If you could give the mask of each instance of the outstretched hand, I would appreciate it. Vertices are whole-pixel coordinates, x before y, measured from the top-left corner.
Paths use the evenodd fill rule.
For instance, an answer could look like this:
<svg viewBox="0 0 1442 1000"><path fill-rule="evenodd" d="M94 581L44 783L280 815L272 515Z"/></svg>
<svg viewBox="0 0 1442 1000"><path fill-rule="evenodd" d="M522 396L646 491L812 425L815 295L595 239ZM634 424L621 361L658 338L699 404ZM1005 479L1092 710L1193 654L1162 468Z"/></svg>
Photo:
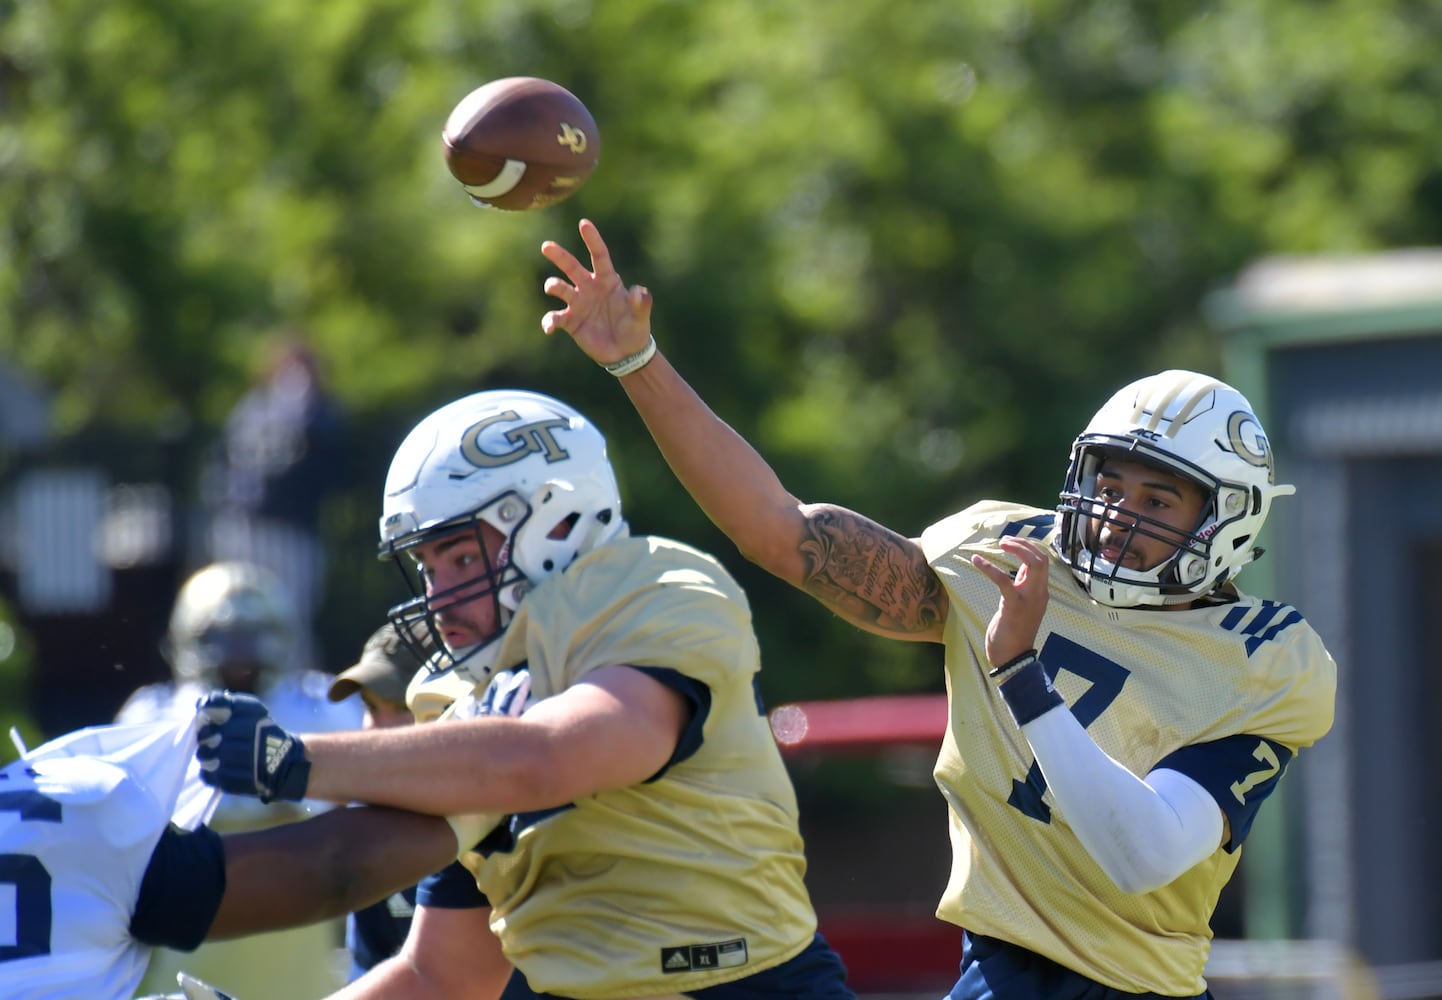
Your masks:
<svg viewBox="0 0 1442 1000"><path fill-rule="evenodd" d="M994 666L1006 663L1035 646L1036 636L1049 600L1048 584L1049 558L1045 549L1033 541L1016 537L1005 537L998 542L1003 551L1017 558L1020 564L1015 576L978 553L971 557L971 563L995 584L1000 594L999 606L986 628L985 646L988 659Z"/></svg>
<svg viewBox="0 0 1442 1000"><path fill-rule="evenodd" d="M541 248L542 254L562 271L566 280L552 276L544 282L543 291L565 304L563 308L544 313L541 324L547 336L559 329L567 331L579 347L593 360L603 365L613 363L645 349L651 338L650 319L652 300L649 290L639 285L627 287L615 268L606 245L594 223L583 219L579 225L580 234L590 254L592 266L589 270L570 251L553 241L546 241Z"/></svg>

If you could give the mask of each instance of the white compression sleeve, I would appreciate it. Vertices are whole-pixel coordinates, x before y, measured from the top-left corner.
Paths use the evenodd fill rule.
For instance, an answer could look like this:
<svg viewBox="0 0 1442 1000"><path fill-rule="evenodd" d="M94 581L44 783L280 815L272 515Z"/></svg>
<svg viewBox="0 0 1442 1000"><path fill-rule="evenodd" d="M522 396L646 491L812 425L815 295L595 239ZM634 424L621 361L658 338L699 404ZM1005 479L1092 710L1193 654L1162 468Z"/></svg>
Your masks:
<svg viewBox="0 0 1442 1000"><path fill-rule="evenodd" d="M1217 850L1224 830L1223 815L1218 803L1200 784L1180 772L1165 768L1155 769L1143 781L1103 752L1065 706L1058 706L1022 727L1059 811L1093 859L1122 891L1139 894L1164 886Z"/></svg>

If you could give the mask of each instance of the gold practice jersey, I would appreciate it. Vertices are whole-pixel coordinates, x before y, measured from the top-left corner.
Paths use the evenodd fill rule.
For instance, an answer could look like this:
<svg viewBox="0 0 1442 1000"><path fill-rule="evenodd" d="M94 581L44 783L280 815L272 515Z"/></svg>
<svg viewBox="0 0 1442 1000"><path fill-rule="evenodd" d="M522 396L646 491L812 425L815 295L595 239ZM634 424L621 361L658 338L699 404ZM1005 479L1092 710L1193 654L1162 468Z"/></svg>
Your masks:
<svg viewBox="0 0 1442 1000"><path fill-rule="evenodd" d="M1179 611L1113 608L1093 602L1055 555L1051 564L1049 605L1036 639L1042 662L1068 706L1103 751L1140 777L1160 765L1183 772L1207 788L1229 818L1230 841L1169 885L1141 895L1118 890L1069 831L1021 734L987 671L983 635L998 605L997 587L969 563L975 552L1014 570L1016 562L997 546L998 538L1017 534L1049 546L1054 532L1053 512L987 501L928 527L920 543L950 595L945 641L950 720L934 775L949 805L954 867L937 915L976 933L1011 941L1117 990L1189 997L1203 991L1212 910L1240 857L1239 850L1260 802L1270 793L1293 755L1328 732L1333 718L1336 666L1313 629L1291 607L1238 594L1234 601Z"/></svg>
<svg viewBox="0 0 1442 1000"><path fill-rule="evenodd" d="M746 977L780 964L811 945L817 923L803 880L805 866L794 792L755 688L760 656L745 594L714 558L679 543L650 536L609 542L543 582L524 599L501 644L496 669L529 669L532 696L539 700L569 688L597 668L618 664L676 672L701 702L668 767L646 784L603 793L545 813L512 817L503 849L464 857L492 908L492 923L507 956L537 991L586 1000L678 994Z"/></svg>

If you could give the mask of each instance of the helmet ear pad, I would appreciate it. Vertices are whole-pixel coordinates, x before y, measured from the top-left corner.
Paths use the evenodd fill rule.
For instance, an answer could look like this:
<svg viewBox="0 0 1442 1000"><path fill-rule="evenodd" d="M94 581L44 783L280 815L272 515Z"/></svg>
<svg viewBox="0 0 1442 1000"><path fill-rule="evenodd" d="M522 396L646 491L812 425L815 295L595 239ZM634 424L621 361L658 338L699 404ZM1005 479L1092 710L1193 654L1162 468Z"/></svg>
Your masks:
<svg viewBox="0 0 1442 1000"><path fill-rule="evenodd" d="M614 505L594 502L594 497L586 497L584 488L565 480L550 480L539 486L529 503L530 517L523 531L513 534L510 556L528 580L537 581L568 566L583 554L616 536L620 520L619 497Z"/></svg>

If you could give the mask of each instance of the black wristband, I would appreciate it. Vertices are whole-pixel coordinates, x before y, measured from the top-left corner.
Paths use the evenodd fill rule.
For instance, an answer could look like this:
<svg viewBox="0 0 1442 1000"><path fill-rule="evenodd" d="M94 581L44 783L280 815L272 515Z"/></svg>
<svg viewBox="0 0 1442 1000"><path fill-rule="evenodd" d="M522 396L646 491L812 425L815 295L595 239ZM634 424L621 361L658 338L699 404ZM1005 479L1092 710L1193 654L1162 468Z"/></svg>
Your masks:
<svg viewBox="0 0 1442 1000"><path fill-rule="evenodd" d="M1025 665L1028 661L1036 658L1038 654L1035 649L1028 649L1002 664L995 666L988 671L988 677L994 679L1000 678L1009 673L1014 669Z"/></svg>
<svg viewBox="0 0 1442 1000"><path fill-rule="evenodd" d="M1023 726L1056 707L1065 705L1064 700L1054 689L1041 661L1033 656L1032 661L1019 667L1000 687L1000 691L1009 708L1018 727Z"/></svg>

